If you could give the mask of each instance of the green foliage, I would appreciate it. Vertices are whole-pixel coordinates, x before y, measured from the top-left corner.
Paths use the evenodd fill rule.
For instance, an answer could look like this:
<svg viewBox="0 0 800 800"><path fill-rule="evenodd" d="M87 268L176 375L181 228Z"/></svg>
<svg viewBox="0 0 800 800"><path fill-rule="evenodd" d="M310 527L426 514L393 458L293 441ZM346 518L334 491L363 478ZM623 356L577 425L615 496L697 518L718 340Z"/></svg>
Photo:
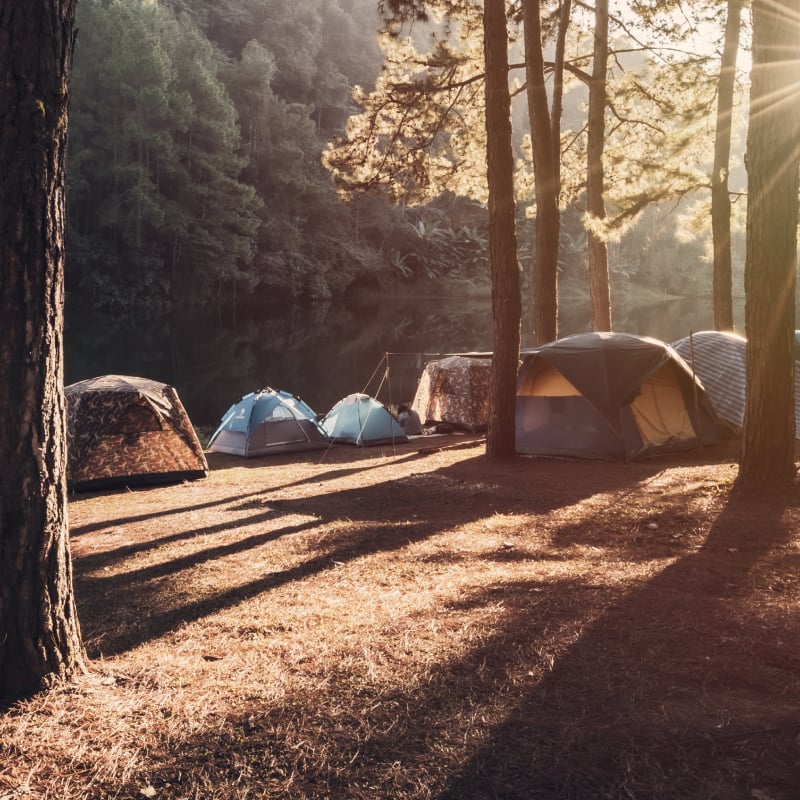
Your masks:
<svg viewBox="0 0 800 800"><path fill-rule="evenodd" d="M406 210L406 218L393 238L389 253L392 266L405 279L424 279L430 281L439 281L444 279L469 281L475 284L488 284L489 275L488 252L488 237L485 214L481 213L479 221L465 221L460 223L445 210L432 206Z"/></svg>
<svg viewBox="0 0 800 800"><path fill-rule="evenodd" d="M468 3L469 11L453 18L437 17L425 30L426 35L400 37L397 30L383 33L380 40L384 55L384 67L372 93L358 88L353 96L363 111L350 117L344 134L333 138L323 157L343 196L349 199L354 193L380 188L396 201L411 203L429 202L448 191L482 200L486 199L485 178L485 129L483 111L482 38L476 33L480 27L480 9Z"/></svg>
<svg viewBox="0 0 800 800"><path fill-rule="evenodd" d="M226 86L238 110L243 144L249 161L242 175L262 199L261 222L255 243L254 275L257 293L276 299L282 297L320 299L339 294L353 281L376 269L379 256L373 252L361 260L343 256L358 237L353 209L342 205L319 158L327 131L340 129L353 106L350 96L354 81L371 80L380 66L373 26L363 24L376 9L370 0L240 0L247 11L237 22L219 20L211 12L205 33L232 57L223 73Z"/></svg>
<svg viewBox="0 0 800 800"><path fill-rule="evenodd" d="M353 80L369 80L379 68L373 26L362 24L375 9L371 0L222 0L163 0L160 4L131 0L83 0L79 12L80 29L72 91L71 143L68 178L70 271L68 281L72 296L99 307L157 310L188 303L225 302L249 293L277 300L281 295L319 299L339 294L362 273L379 269L380 256L362 242L357 259L344 256L355 235L354 209L342 206L320 159L326 130L339 129L353 108L350 97Z"/></svg>
<svg viewBox="0 0 800 800"><path fill-rule="evenodd" d="M69 246L73 249L71 286L99 306L166 308L176 301L201 302L212 297L226 283L246 278L252 259L258 202L253 188L238 180L243 165L235 110L219 77L223 58L186 15L177 18L170 10L132 0L84 1L79 11L81 35L73 79L73 102L69 184Z"/></svg>

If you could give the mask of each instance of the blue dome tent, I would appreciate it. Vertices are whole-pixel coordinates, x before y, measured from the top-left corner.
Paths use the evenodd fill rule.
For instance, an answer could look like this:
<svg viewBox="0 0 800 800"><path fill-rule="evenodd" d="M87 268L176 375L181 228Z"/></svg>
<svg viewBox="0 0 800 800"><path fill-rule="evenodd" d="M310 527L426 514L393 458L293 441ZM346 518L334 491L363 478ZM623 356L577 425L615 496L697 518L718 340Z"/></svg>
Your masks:
<svg viewBox="0 0 800 800"><path fill-rule="evenodd" d="M315 412L302 400L288 392L266 388L246 395L228 409L219 426L209 441L207 451L249 457L322 448L327 447L329 442L317 419Z"/></svg>

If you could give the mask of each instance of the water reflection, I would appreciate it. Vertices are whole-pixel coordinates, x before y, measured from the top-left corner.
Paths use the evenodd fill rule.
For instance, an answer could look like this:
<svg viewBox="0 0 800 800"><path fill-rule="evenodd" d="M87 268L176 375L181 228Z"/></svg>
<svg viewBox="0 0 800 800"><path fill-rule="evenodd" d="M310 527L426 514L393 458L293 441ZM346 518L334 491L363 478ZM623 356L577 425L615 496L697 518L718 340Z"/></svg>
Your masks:
<svg viewBox="0 0 800 800"><path fill-rule="evenodd" d="M415 298L402 300L376 300L351 309L338 304L265 308L260 315L230 320L219 317L216 312L192 312L145 324L67 311L65 335L65 379L67 383L107 373L135 374L169 383L177 389L195 425L215 425L227 408L242 395L267 385L297 393L318 412L326 413L340 398L354 391L366 391L387 404L411 401L425 360L438 354L491 349L492 324L489 300L456 298ZM712 310L707 299L688 298L645 305L615 308L615 330L650 335L668 342L712 326ZM562 336L590 329L589 310L584 302L561 302L560 331ZM531 343L523 320L523 346Z"/></svg>

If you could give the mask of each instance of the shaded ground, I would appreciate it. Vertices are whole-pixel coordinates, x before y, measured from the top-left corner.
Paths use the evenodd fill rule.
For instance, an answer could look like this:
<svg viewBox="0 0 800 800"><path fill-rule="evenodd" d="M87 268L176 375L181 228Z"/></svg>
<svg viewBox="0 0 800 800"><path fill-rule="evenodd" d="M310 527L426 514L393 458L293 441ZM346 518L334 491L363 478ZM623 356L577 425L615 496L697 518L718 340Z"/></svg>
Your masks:
<svg viewBox="0 0 800 800"><path fill-rule="evenodd" d="M395 449L337 447L308 455L246 461L212 454L209 478L177 486L74 497L70 510L78 603L92 671L75 686L35 698L0 716L0 797L119 798L697 798L800 798L800 526L797 498L730 498L736 471L734 453L721 449L635 464L526 459L488 463L479 439L425 438Z"/></svg>

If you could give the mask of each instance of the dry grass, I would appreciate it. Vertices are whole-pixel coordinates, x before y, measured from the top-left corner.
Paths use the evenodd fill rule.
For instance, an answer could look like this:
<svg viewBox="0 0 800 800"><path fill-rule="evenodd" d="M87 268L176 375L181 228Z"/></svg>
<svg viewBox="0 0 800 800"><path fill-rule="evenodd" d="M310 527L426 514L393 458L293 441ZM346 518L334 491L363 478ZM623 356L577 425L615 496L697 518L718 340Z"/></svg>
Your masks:
<svg viewBox="0 0 800 800"><path fill-rule="evenodd" d="M215 456L208 479L178 486L73 497L70 510L77 596L92 672L81 680L13 707L0 716L0 799L13 798L394 798L400 800L492 798L754 798L784 800L800 797L800 663L797 604L800 593L800 512L792 499L735 499L729 495L736 468L725 451L628 465L545 460L487 463L479 440L444 439L439 450L334 448L326 454L248 462Z"/></svg>

